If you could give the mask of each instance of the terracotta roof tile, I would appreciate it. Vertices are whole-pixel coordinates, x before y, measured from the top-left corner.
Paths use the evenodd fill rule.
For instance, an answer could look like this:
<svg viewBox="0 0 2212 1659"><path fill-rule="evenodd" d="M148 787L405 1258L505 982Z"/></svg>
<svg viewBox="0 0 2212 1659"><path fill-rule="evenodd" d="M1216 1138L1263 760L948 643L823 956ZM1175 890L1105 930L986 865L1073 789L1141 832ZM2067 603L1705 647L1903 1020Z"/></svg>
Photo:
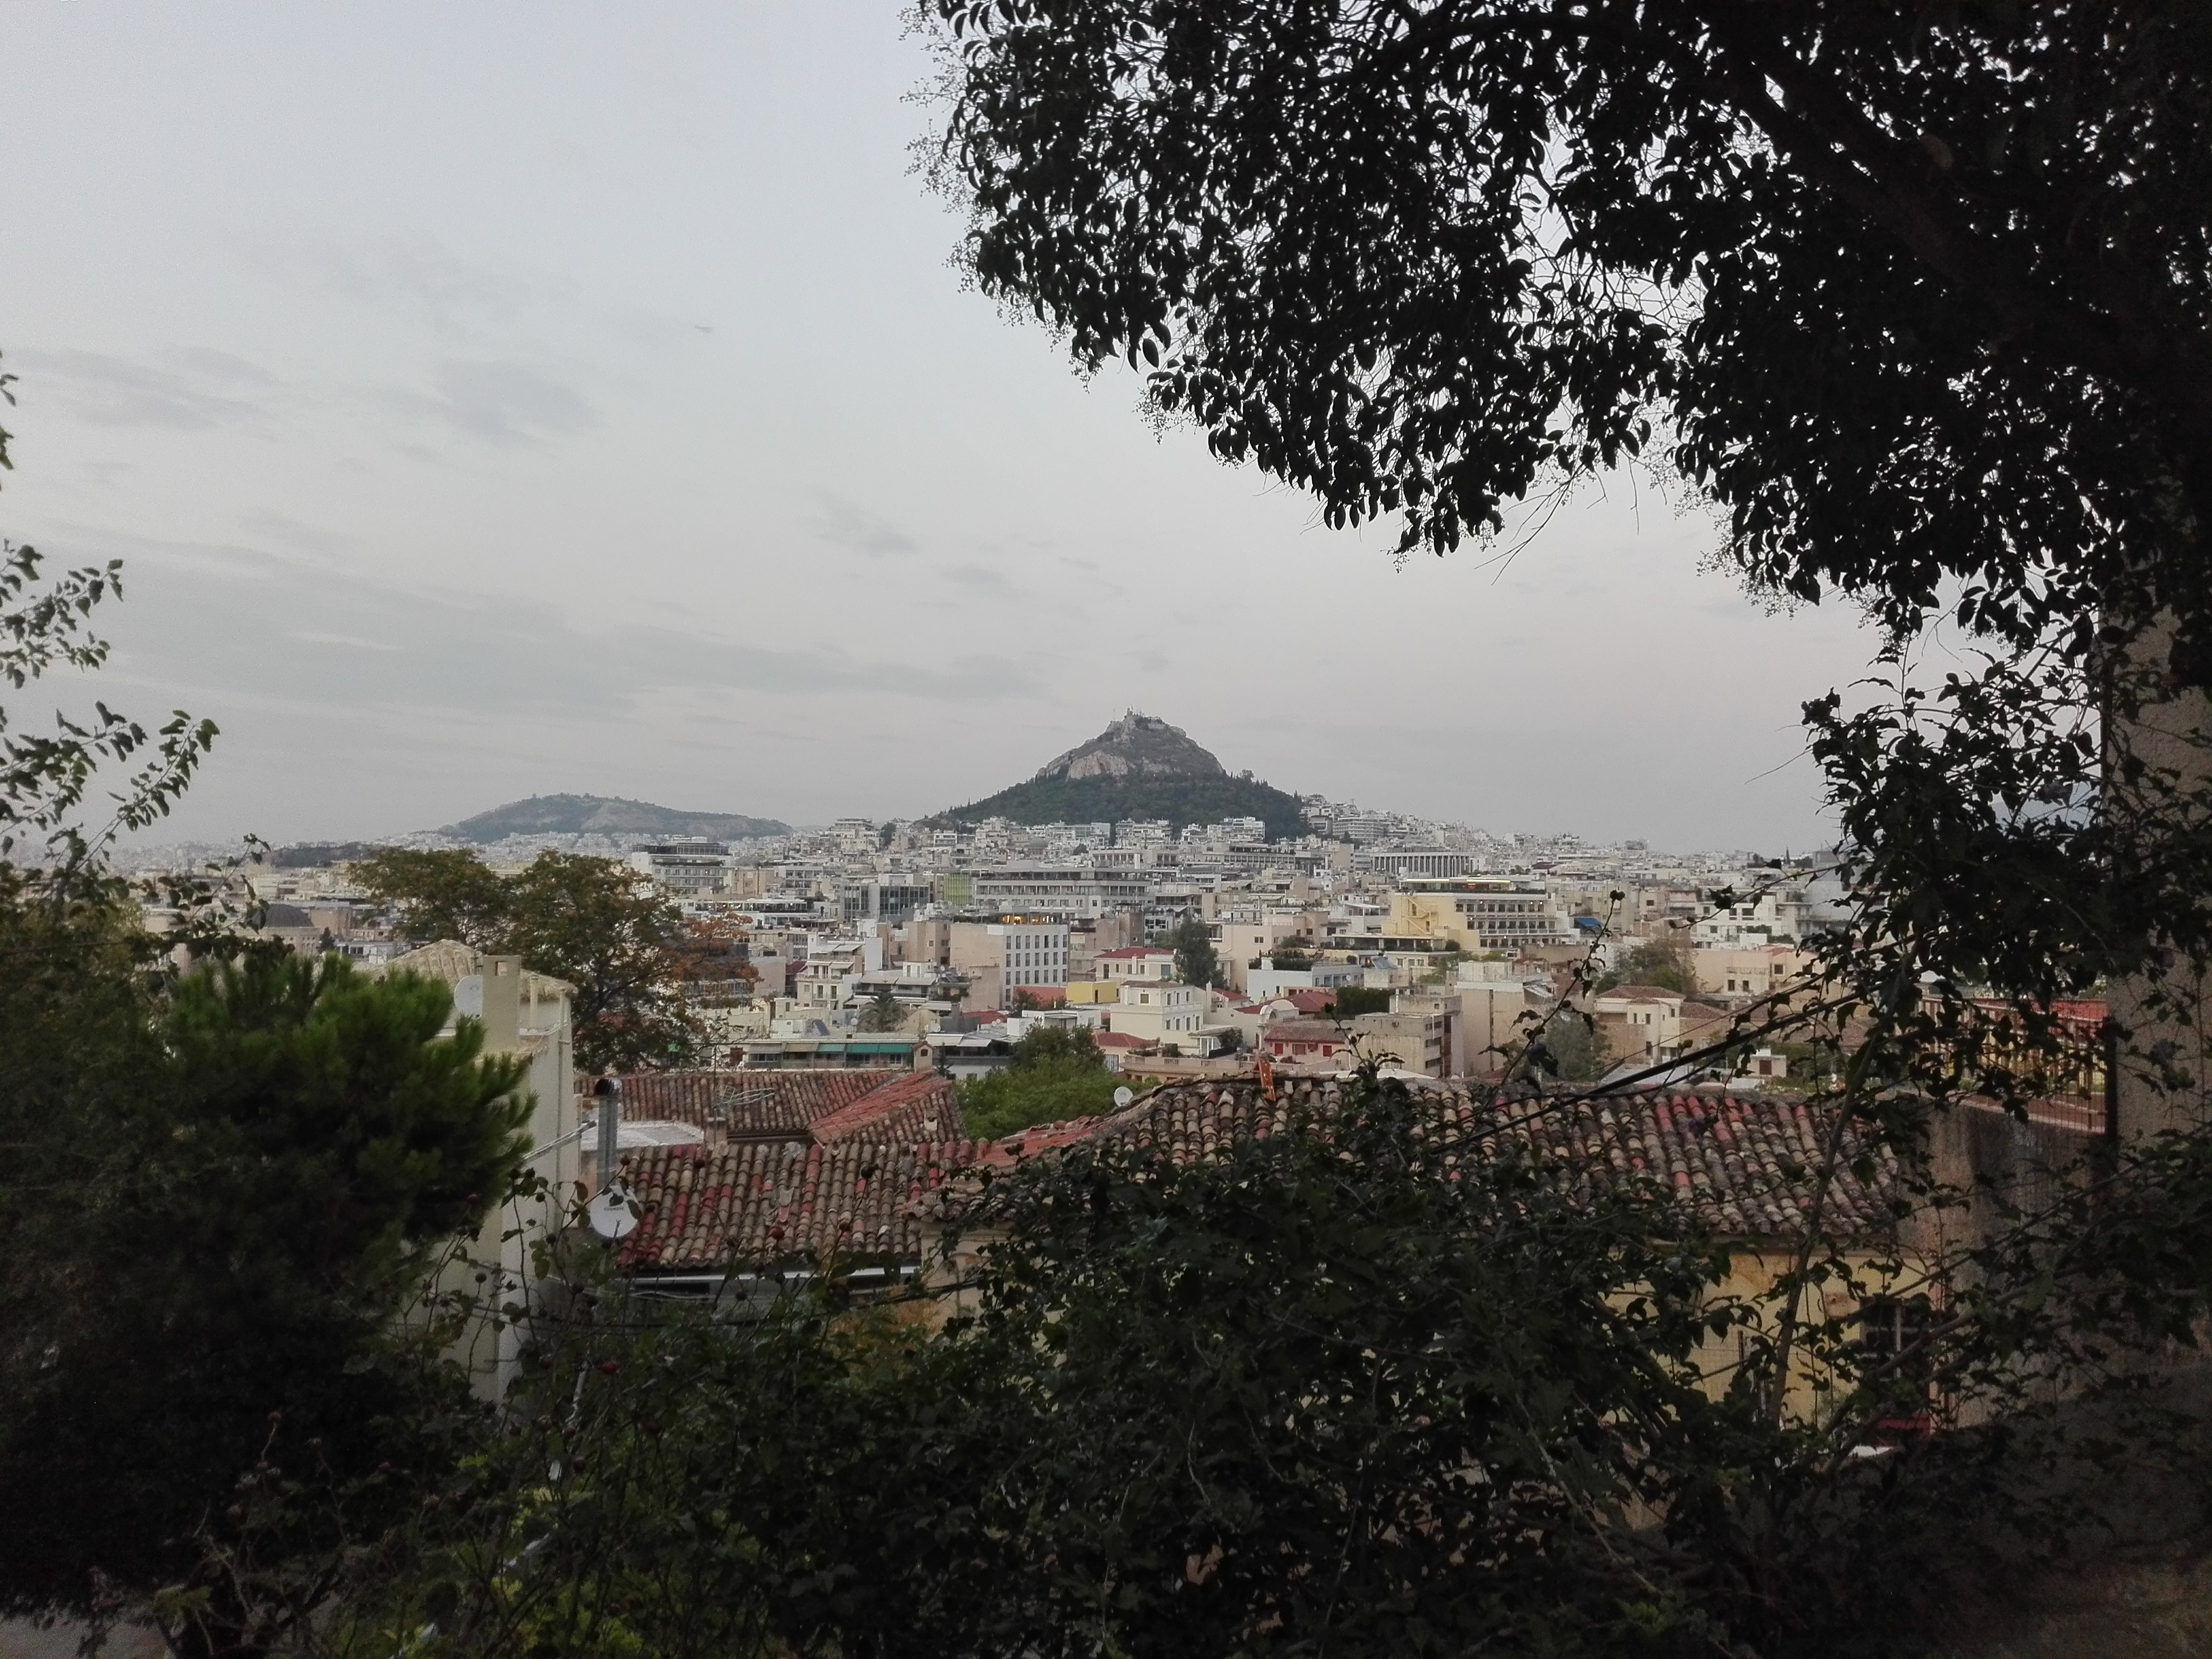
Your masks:
<svg viewBox="0 0 2212 1659"><path fill-rule="evenodd" d="M626 1156L622 1176L647 1207L644 1222L624 1244L621 1260L629 1271L708 1271L732 1262L811 1258L840 1249L866 1258L916 1261L934 1240L948 1201L957 1205L972 1189L946 1186L966 1170L1008 1164L1097 1137L1164 1147L1182 1163L1286 1130L1297 1111L1325 1119L1341 1107L1343 1085L1337 1079L1278 1078L1272 1100L1252 1078L1162 1085L1110 1117L1039 1126L994 1143L905 1136L913 1112L944 1110L941 1126L957 1127L951 1106L929 1091L943 1081L925 1074L881 1085L877 1115L841 1115L826 1146L801 1133L714 1148L657 1147ZM1529 1150L1569 1194L1590 1194L1632 1177L1657 1182L1724 1237L1778 1240L1802 1234L1830 1118L1803 1103L1779 1097L1641 1094L1559 1103L1496 1103L1458 1085L1414 1083L1417 1099L1432 1114L1425 1132L1458 1142L1446 1158L1492 1155L1509 1142ZM1827 1225L1838 1240L1886 1233L1904 1183L1895 1155L1876 1148L1864 1182L1850 1168L1867 1151L1855 1133L1846 1133L1826 1206Z"/></svg>
<svg viewBox="0 0 2212 1659"><path fill-rule="evenodd" d="M678 1121L705 1127L711 1108L723 1103L729 1133L738 1136L792 1133L804 1135L815 1122L837 1113L871 1093L916 1074L875 1068L676 1071L635 1073L623 1077L623 1113L637 1121Z"/></svg>
<svg viewBox="0 0 2212 1659"><path fill-rule="evenodd" d="M721 1149L654 1148L625 1157L620 1176L644 1209L641 1224L623 1244L620 1261L629 1272L713 1271L733 1261L759 1262L817 1258L834 1251L888 1261L917 1261L936 1230L946 1181L976 1162L983 1145L963 1139L902 1145L849 1140L826 1146L796 1140L744 1142Z"/></svg>
<svg viewBox="0 0 2212 1659"><path fill-rule="evenodd" d="M1648 1177L1670 1190L1717 1233L1741 1239L1796 1236L1803 1229L1832 1117L1794 1098L1747 1095L1629 1095L1546 1104L1529 1102L1497 1103L1460 1085L1414 1083L1416 1097L1436 1112L1437 1127L1491 1152L1509 1140L1530 1150L1568 1190L1588 1192L1621 1178ZM1272 1103L1253 1079L1164 1085L1109 1121L1100 1132L1167 1146L1180 1160L1200 1156L1243 1139L1280 1131L1297 1105L1326 1116L1341 1105L1341 1085L1334 1079L1279 1079ZM1826 1206L1826 1224L1841 1237L1882 1232L1893 1220L1893 1201L1903 1194L1903 1171L1888 1148L1873 1149L1870 1178L1863 1182L1851 1168L1868 1151L1856 1133L1846 1132Z"/></svg>
<svg viewBox="0 0 2212 1659"><path fill-rule="evenodd" d="M915 1142L936 1139L959 1125L957 1092L951 1081L932 1072L905 1073L850 1103L814 1120L809 1127L811 1138L821 1145L856 1139L881 1142Z"/></svg>

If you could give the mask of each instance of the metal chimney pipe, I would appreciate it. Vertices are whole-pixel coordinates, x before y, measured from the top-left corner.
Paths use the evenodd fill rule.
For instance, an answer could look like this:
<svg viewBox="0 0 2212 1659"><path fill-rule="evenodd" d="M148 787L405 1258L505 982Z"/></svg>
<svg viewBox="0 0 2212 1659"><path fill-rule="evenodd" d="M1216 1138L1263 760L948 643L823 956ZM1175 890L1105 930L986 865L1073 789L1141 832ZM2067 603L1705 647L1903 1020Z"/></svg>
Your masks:
<svg viewBox="0 0 2212 1659"><path fill-rule="evenodd" d="M617 1168L620 1114L620 1082L612 1077L602 1077L593 1087L597 1108L597 1128L599 1170L598 1190L604 1193L613 1182Z"/></svg>

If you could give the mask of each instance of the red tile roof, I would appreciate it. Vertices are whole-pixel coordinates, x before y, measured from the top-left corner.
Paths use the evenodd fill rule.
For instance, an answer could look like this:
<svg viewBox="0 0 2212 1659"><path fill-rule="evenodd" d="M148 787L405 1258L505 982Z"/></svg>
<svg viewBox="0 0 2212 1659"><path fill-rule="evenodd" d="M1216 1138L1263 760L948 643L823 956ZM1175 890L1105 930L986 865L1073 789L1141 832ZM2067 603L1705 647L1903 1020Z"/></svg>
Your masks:
<svg viewBox="0 0 2212 1659"><path fill-rule="evenodd" d="M1446 1153L1447 1161L1492 1149L1508 1138L1529 1150L1571 1190L1587 1191L1622 1180L1650 1180L1673 1194L1719 1234L1741 1239L1792 1237L1802 1227L1831 1116L1801 1102L1779 1097L1627 1095L1560 1103L1496 1103L1459 1085L1414 1084L1415 1094L1465 1150ZM1103 1133L1166 1144L1181 1160L1285 1127L1294 1104L1325 1115L1340 1107L1342 1087L1336 1079L1279 1079L1274 1102L1265 1099L1255 1079L1173 1085L1158 1088L1110 1121ZM1823 1214L1838 1237L1874 1233L1889 1225L1904 1178L1893 1152L1865 1147L1856 1133L1846 1132ZM1863 1155L1870 1161L1870 1178L1862 1181L1851 1168Z"/></svg>
<svg viewBox="0 0 2212 1659"><path fill-rule="evenodd" d="M811 1139L823 1146L848 1139L901 1143L937 1139L959 1127L957 1092L951 1082L933 1072L904 1073L850 1103L814 1120L809 1127Z"/></svg>
<svg viewBox="0 0 2212 1659"><path fill-rule="evenodd" d="M848 1140L828 1146L767 1141L738 1144L714 1151L697 1147L649 1149L624 1158L621 1177L644 1209L640 1226L623 1243L619 1260L626 1271L711 1271L733 1265L817 1259L836 1252L878 1260L917 1261L939 1230L939 1194L950 1176L975 1163L982 1144L957 1139L902 1145Z"/></svg>
<svg viewBox="0 0 2212 1659"><path fill-rule="evenodd" d="M866 1118L849 1116L868 1097L907 1085L918 1076L941 1088L948 1086L933 1073L890 1072L881 1068L685 1071L635 1073L622 1077L623 1115L637 1121L673 1121L706 1127L711 1109L722 1103L726 1128L734 1138L787 1133L805 1138L821 1122L835 1118L842 1134ZM902 1096L878 1104L885 1112L905 1103Z"/></svg>
<svg viewBox="0 0 2212 1659"><path fill-rule="evenodd" d="M948 1201L957 1208L972 1189L946 1183L973 1166L1002 1166L1097 1137L1162 1146L1183 1162L1287 1129L1295 1111L1323 1121L1342 1105L1338 1079L1278 1077L1271 1100L1253 1078L1161 1085L1114 1116L1034 1127L997 1143L878 1137L864 1127L827 1145L762 1139L718 1149L661 1146L626 1156L623 1177L647 1208L642 1224L624 1243L621 1259L627 1270L693 1271L838 1253L914 1262L936 1241ZM1776 1097L1640 1094L1550 1103L1500 1103L1459 1085L1413 1082L1415 1097L1431 1115L1422 1133L1444 1140L1446 1165L1515 1144L1535 1157L1561 1188L1584 1194L1626 1181L1654 1183L1727 1238L1770 1240L1801 1233L1832 1118L1802 1102ZM1847 1132L1823 1212L1837 1239L1886 1235L1905 1185L1895 1156ZM916 1079L902 1109L920 1109L927 1098ZM896 1110L875 1123L906 1123Z"/></svg>

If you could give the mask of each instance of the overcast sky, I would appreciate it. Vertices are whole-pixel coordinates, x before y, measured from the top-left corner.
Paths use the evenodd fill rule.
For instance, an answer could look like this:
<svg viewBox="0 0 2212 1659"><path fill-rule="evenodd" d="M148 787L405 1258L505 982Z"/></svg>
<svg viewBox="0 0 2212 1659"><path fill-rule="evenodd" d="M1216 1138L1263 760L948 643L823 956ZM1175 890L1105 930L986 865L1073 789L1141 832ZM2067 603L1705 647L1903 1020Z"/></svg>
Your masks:
<svg viewBox="0 0 2212 1659"><path fill-rule="evenodd" d="M1817 775L1801 751L1799 703L1860 672L1866 643L1846 611L1769 618L1698 562L1713 532L1624 483L1565 512L1504 568L1476 553L1394 566L1388 534L1327 532L1306 499L1211 460L1195 433L1152 434L1127 375L1079 381L1049 338L964 290L949 261L959 226L909 172L925 57L890 3L53 6L4 0L0 23L0 349L19 379L0 531L67 562L123 556L129 585L100 694L142 718L182 704L223 727L210 770L158 838L346 837L432 827L526 793L578 790L807 822L922 814L1011 783L1134 706L1281 787L1477 824L1707 847L1802 848L1819 838Z"/></svg>

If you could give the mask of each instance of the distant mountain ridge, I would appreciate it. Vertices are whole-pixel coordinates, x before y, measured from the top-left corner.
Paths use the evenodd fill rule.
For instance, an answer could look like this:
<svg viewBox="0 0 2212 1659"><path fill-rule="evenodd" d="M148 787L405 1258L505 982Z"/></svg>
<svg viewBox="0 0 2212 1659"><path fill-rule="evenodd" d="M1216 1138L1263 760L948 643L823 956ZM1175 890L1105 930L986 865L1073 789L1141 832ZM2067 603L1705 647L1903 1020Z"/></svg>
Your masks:
<svg viewBox="0 0 2212 1659"><path fill-rule="evenodd" d="M1212 753L1164 720L1131 711L1091 740L1057 757L1026 781L942 815L955 823L998 817L1024 823L1115 822L1127 819L1164 819L1178 826L1245 817L1264 820L1270 840L1303 834L1307 823L1297 798L1245 775L1231 775Z"/></svg>
<svg viewBox="0 0 2212 1659"><path fill-rule="evenodd" d="M439 833L477 844L487 844L516 835L572 834L691 836L732 839L787 835L790 826L780 821L735 814L688 812L632 799L559 793L514 801L444 827Z"/></svg>

